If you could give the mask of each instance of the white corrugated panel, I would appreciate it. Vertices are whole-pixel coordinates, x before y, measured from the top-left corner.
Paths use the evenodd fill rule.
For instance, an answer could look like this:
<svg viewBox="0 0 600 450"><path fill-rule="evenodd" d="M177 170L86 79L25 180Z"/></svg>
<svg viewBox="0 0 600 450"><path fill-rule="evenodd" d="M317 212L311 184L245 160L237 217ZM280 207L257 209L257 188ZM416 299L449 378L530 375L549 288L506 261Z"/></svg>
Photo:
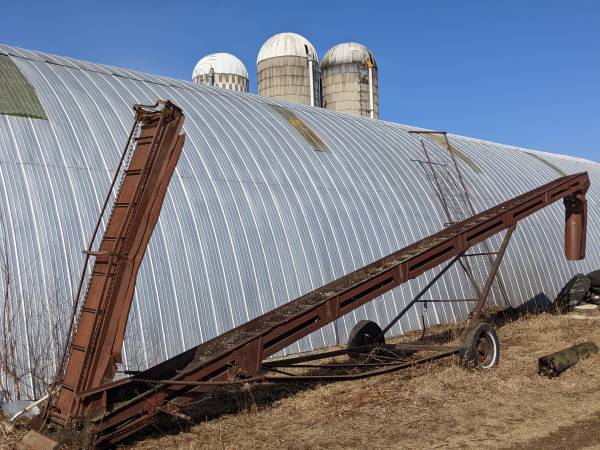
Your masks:
<svg viewBox="0 0 600 450"><path fill-rule="evenodd" d="M31 53L3 46L36 90L49 120L0 115L0 227L9 257L15 295L20 306L17 323L22 336L19 359L27 368L41 339L52 343L51 328L57 321L64 326L85 247L133 119L132 104L169 99L184 109L187 140L139 275L124 348L126 367L144 367L161 361L441 229L446 220L427 171L418 137L408 133L410 127L181 82L155 76L127 76L132 72L83 63L63 65L49 63ZM566 262L562 254L563 208L559 203L523 221L513 239L501 269L512 305L552 298L572 274L600 268L600 165L579 159L556 156L458 136L449 136L452 143L464 158L458 160L477 210L487 208L565 174L588 170L591 176L588 259L581 262ZM342 342L356 321L366 317L385 325L433 276L431 272L400 287L337 321ZM433 289L432 298L469 298L473 295L463 274L454 270ZM466 303L430 306L425 317L430 324L464 319L469 309ZM288 351L307 350L335 343L332 324L293 345ZM312 143L272 106L284 106L323 141L328 151L315 151ZM430 141L430 152L449 181L455 182L447 150ZM393 328L394 335L420 327L420 309L416 308ZM504 304L496 286L491 301ZM27 378L23 386L30 389L34 378Z"/></svg>

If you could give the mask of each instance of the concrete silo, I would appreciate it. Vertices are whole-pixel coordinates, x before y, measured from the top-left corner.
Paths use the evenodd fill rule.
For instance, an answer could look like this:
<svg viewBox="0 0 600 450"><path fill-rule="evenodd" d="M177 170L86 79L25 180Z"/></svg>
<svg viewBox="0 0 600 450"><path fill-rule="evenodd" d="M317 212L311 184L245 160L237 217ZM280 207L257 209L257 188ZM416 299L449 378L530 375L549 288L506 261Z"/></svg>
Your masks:
<svg viewBox="0 0 600 450"><path fill-rule="evenodd" d="M317 53L313 45L306 38L294 33L279 33L268 39L260 49L257 60L258 84L258 95L271 97L313 106L321 106L319 82L319 66Z"/></svg>
<svg viewBox="0 0 600 450"><path fill-rule="evenodd" d="M323 58L321 67L322 73L322 83L323 107L333 110L361 116L367 116L373 118L379 118L378 85L378 74L377 65L373 54L368 48L358 43L350 42L336 45L327 52Z"/></svg>
<svg viewBox="0 0 600 450"><path fill-rule="evenodd" d="M199 60L194 69L192 77L192 81L195 83L219 87L235 91L243 92L247 93L249 89L248 74L246 67L237 57L228 53L214 53L205 56Z"/></svg>

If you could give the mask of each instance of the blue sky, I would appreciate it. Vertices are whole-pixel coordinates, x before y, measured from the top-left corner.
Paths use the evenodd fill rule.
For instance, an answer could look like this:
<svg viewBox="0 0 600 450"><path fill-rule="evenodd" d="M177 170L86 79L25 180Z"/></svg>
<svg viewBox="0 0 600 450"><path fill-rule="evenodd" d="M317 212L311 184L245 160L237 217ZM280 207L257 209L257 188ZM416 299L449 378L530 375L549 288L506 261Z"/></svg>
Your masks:
<svg viewBox="0 0 600 450"><path fill-rule="evenodd" d="M600 161L600 2L591 0L435 1L283 1L261 2L229 0L199 1L47 1L3 0L0 9L0 42L189 80L195 61L207 53L221 51L235 53L246 65L251 75L251 91L256 92L255 59L261 44L271 35L285 30L302 34L312 42L321 56L333 45L346 41L362 42L374 52L379 65L381 118L390 121L443 130L499 142L574 155Z"/></svg>

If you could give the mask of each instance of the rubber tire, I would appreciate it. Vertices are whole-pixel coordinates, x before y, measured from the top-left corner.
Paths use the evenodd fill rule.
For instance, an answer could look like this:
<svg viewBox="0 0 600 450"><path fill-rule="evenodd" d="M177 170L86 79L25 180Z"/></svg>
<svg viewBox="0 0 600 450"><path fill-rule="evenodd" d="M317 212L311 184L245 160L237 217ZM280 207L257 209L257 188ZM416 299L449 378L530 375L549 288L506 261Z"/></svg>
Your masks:
<svg viewBox="0 0 600 450"><path fill-rule="evenodd" d="M385 342L385 338L382 333L382 330L377 323L367 320L360 320L353 328L350 333L348 341L348 347L358 347L368 345L379 344L383 345Z"/></svg>
<svg viewBox="0 0 600 450"><path fill-rule="evenodd" d="M469 369L488 369L494 367L499 363L500 351L499 339L493 327L490 324L481 322L476 324L462 336L459 352L460 363L462 367ZM492 342L494 352L491 362L484 366L477 361L477 346L479 338L485 334Z"/></svg>
<svg viewBox="0 0 600 450"><path fill-rule="evenodd" d="M600 290L600 270L596 270L591 272L587 274L587 277L590 278L591 283L591 287L597 289L595 290Z"/></svg>
<svg viewBox="0 0 600 450"><path fill-rule="evenodd" d="M591 280L588 276L584 275L580 275L576 280L574 284L573 284L569 293L570 306L573 307L585 302L590 296Z"/></svg>
<svg viewBox="0 0 600 450"><path fill-rule="evenodd" d="M585 276L582 274L577 274L568 281L558 294L554 302L557 308L561 311L567 311L570 307L570 293L573 286L580 276Z"/></svg>

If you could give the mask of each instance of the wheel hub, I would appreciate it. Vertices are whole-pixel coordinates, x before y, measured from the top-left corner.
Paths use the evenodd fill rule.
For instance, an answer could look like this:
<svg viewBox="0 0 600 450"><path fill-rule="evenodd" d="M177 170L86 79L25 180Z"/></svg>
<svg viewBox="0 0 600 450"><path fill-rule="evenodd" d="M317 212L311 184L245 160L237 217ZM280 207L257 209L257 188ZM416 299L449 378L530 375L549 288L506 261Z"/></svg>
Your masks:
<svg viewBox="0 0 600 450"><path fill-rule="evenodd" d="M487 334L482 334L478 338L476 346L476 356L478 365L485 367L489 366L492 362L494 357L493 350L494 345L490 338Z"/></svg>

